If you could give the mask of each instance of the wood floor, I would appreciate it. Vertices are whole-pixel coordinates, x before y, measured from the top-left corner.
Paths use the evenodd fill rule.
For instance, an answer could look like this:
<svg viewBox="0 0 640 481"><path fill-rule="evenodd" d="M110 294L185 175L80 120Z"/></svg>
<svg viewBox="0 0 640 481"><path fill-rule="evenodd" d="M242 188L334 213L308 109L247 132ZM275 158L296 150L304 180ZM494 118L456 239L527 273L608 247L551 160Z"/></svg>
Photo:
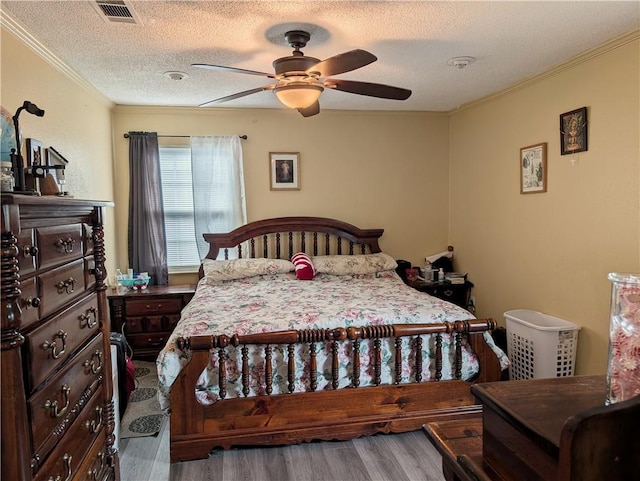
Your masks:
<svg viewBox="0 0 640 481"><path fill-rule="evenodd" d="M121 481L361 481L444 481L441 468L441 458L433 446L421 431L399 434L370 436L351 441L315 442L292 446L261 448L239 448L226 451L216 451L205 460L169 464L169 435L168 420L166 420L158 437L135 438L120 440Z"/></svg>

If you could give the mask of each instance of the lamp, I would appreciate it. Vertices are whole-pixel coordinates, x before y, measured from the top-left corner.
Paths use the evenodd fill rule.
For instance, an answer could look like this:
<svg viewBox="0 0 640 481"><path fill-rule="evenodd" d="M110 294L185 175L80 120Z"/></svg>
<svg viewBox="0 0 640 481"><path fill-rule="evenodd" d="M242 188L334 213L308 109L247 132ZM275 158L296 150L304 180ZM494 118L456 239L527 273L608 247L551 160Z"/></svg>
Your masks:
<svg viewBox="0 0 640 481"><path fill-rule="evenodd" d="M26 194L37 194L33 191L26 191L24 165L20 147L21 143L18 118L23 109L30 113L39 117L44 117L45 111L39 108L34 104L29 101L24 101L23 105L18 108L14 116L12 117L14 125L15 133L16 148L11 150L11 155L12 169L16 178L15 182L14 192Z"/></svg>
<svg viewBox="0 0 640 481"><path fill-rule="evenodd" d="M321 85L313 85L302 82L292 82L291 84L275 87L275 94L279 101L286 106L293 109L305 109L316 103L324 89Z"/></svg>

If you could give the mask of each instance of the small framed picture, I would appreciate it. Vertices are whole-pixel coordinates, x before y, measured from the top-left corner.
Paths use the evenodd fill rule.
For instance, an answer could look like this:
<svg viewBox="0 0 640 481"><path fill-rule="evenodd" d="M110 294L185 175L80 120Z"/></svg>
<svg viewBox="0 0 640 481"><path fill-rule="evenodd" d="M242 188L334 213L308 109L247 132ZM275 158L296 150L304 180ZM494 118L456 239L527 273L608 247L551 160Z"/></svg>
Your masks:
<svg viewBox="0 0 640 481"><path fill-rule="evenodd" d="M571 154L588 150L587 139L587 107L583 107L572 111L564 113L560 115L560 133L561 155Z"/></svg>
<svg viewBox="0 0 640 481"><path fill-rule="evenodd" d="M270 152L270 190L300 190L300 170L299 153L285 152Z"/></svg>
<svg viewBox="0 0 640 481"><path fill-rule="evenodd" d="M31 138L26 138L26 167L30 167L36 165L45 165L45 161L43 153L43 147L42 143L38 140Z"/></svg>
<svg viewBox="0 0 640 481"><path fill-rule="evenodd" d="M521 194L536 193L546 192L547 188L547 143L542 143L520 148L520 190Z"/></svg>

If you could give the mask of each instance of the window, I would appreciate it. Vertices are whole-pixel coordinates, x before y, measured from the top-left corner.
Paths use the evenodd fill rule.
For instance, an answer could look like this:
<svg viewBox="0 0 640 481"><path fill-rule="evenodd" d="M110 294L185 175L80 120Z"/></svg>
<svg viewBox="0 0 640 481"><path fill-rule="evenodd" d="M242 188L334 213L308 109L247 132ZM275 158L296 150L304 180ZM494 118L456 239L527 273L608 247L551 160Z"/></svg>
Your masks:
<svg viewBox="0 0 640 481"><path fill-rule="evenodd" d="M170 272L194 272L199 268L201 259L207 254L209 247L202 237L203 232L227 232L246 223L246 215L242 161L242 151L239 136L210 136L208 137L190 137L190 145L159 146L159 157L167 251L167 263Z"/></svg>
<svg viewBox="0 0 640 481"><path fill-rule="evenodd" d="M189 146L174 147L160 146L159 151L160 166L167 250L167 259L169 270L173 272L184 272L197 270L200 264L196 242L192 188L191 157L191 150Z"/></svg>

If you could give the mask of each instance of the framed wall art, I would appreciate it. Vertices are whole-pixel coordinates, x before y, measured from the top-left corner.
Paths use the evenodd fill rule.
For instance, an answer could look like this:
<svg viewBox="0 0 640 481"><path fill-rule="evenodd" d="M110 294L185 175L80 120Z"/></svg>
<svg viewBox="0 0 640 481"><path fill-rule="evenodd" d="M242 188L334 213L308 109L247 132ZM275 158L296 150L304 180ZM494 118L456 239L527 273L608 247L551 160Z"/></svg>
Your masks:
<svg viewBox="0 0 640 481"><path fill-rule="evenodd" d="M34 165L44 165L44 160L43 147L42 143L38 140L31 138L26 138L26 167L30 167Z"/></svg>
<svg viewBox="0 0 640 481"><path fill-rule="evenodd" d="M299 163L300 154L292 152L269 152L270 162L270 190L300 190L300 161Z"/></svg>
<svg viewBox="0 0 640 481"><path fill-rule="evenodd" d="M541 143L525 147L520 149L520 190L521 194L538 193L546 192L547 188L547 143Z"/></svg>
<svg viewBox="0 0 640 481"><path fill-rule="evenodd" d="M588 150L587 137L587 107L583 107L572 111L564 113L560 115L560 133L561 155L571 154Z"/></svg>

